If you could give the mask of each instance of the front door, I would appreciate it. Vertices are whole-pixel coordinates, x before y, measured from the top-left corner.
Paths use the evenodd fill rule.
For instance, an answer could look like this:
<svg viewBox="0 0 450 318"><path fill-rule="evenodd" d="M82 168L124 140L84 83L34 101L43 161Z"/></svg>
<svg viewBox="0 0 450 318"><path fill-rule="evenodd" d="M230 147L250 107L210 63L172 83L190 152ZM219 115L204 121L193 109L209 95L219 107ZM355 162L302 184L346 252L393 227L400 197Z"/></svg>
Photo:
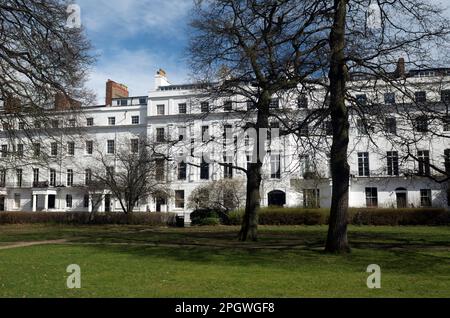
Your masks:
<svg viewBox="0 0 450 318"><path fill-rule="evenodd" d="M48 198L48 209L55 209L56 207L56 195L49 195Z"/></svg>
<svg viewBox="0 0 450 318"><path fill-rule="evenodd" d="M162 212L162 206L166 205L166 199L164 198L157 198L156 207L156 212Z"/></svg>
<svg viewBox="0 0 450 318"><path fill-rule="evenodd" d="M397 207L398 209L407 208L407 192L404 190L398 190L396 193L397 203Z"/></svg>
<svg viewBox="0 0 450 318"><path fill-rule="evenodd" d="M6 211L5 210L5 197L1 196L3 197L0 197L0 212Z"/></svg>

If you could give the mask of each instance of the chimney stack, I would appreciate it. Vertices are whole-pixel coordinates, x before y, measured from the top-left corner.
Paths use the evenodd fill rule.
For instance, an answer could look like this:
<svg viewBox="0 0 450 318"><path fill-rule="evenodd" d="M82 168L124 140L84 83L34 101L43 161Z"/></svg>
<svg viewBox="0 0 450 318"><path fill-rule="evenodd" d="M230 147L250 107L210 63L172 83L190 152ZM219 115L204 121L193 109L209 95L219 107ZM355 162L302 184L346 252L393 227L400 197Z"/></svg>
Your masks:
<svg viewBox="0 0 450 318"><path fill-rule="evenodd" d="M156 90L160 87L164 86L168 86L171 85L167 78L167 74L166 73L163 69L159 69L157 72L157 74L155 76L155 90Z"/></svg>
<svg viewBox="0 0 450 318"><path fill-rule="evenodd" d="M80 102L70 98L66 97L63 93L59 92L55 95L55 110L60 111L75 109L77 109L81 108L81 104Z"/></svg>
<svg viewBox="0 0 450 318"><path fill-rule="evenodd" d="M397 66L394 74L395 76L395 78L401 78L406 76L405 58L399 58L398 63L397 61Z"/></svg>
<svg viewBox="0 0 450 318"><path fill-rule="evenodd" d="M128 98L129 96L128 87L123 84L118 83L113 81L109 79L106 84L106 92L105 105L108 106L112 106L112 99L119 98Z"/></svg>

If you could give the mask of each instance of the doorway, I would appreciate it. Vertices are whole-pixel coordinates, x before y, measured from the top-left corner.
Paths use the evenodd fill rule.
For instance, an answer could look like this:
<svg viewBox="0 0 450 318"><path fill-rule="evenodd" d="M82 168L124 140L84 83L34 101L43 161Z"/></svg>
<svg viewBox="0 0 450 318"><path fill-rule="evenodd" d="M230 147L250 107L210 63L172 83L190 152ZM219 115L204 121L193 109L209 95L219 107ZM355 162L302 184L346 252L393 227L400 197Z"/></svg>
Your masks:
<svg viewBox="0 0 450 318"><path fill-rule="evenodd" d="M282 191L276 190L271 192L268 195L268 205L271 206L278 206L283 207L286 203L286 193Z"/></svg>
<svg viewBox="0 0 450 318"><path fill-rule="evenodd" d="M162 207L166 205L166 198L160 197L156 199L156 212L163 212L162 209Z"/></svg>
<svg viewBox="0 0 450 318"><path fill-rule="evenodd" d="M109 194L105 195L105 212L111 212L111 196L112 195Z"/></svg>
<svg viewBox="0 0 450 318"><path fill-rule="evenodd" d="M399 188L397 189L396 190L396 194L397 208L400 209L407 208L407 203L408 205L407 198L407 189L403 188Z"/></svg>
<svg viewBox="0 0 450 318"><path fill-rule="evenodd" d="M0 198L0 212L4 212L6 208L5 203L5 197L3 196L1 197Z"/></svg>
<svg viewBox="0 0 450 318"><path fill-rule="evenodd" d="M55 209L56 207L56 195L49 195L48 198L48 209Z"/></svg>

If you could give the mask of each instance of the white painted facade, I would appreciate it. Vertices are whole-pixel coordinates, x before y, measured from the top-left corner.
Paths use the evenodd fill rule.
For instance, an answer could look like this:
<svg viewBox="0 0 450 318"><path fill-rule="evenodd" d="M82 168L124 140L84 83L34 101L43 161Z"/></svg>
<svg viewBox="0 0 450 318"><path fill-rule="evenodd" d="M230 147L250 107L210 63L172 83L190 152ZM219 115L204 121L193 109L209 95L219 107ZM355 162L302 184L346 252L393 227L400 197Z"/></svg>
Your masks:
<svg viewBox="0 0 450 318"><path fill-rule="evenodd" d="M156 139L163 128L165 139L176 140L184 131L188 136L174 148L167 150L172 157L184 149L190 153L193 144L196 156L203 152L208 153L213 160L210 164L207 179L202 177L199 166L202 160L188 156L185 179L179 180L177 162L166 163L167 182L176 194L165 202L151 198L143 201L136 211L154 211L182 213L189 219L188 199L192 191L198 186L224 177L224 167L213 161L222 162L224 150L222 136L225 125L231 125L234 130L244 122L237 112L223 110L223 100L210 102L211 113L202 113L202 102L206 101L192 85L171 85L165 78L158 74L155 79L157 88L144 97L136 97L113 100L113 106L83 107L82 115L78 117L79 125L83 127L83 135L78 137L76 132L69 129L55 129L52 140L42 141L41 151L49 153L53 142L58 139L59 154L45 166L22 159L20 164L8 154L2 158L7 169L0 185L0 211L89 211L93 208L86 202L85 178L85 167L92 165L92 155L87 153L86 141L92 141L94 146L107 149L108 140L120 141L136 138ZM438 183L427 177L406 176L402 171L417 170L417 162L412 160L400 163L398 175L388 176L386 158L387 151L403 151L383 136L383 132L374 136L376 148L367 136L360 135L352 117L351 137L349 151L351 170L350 207L365 207L371 203L380 207L419 207L423 206L448 207L448 183ZM309 169L305 168L306 157L313 151L291 136L273 138L272 146L279 145L265 160L265 171L262 188L262 205L270 205L270 193L286 194L285 206L308 206L304 194L316 193L320 207L329 207L331 203L331 183L326 148L332 142L329 136L320 141L321 148L310 161L315 161L316 170L321 177L310 180L304 178ZM434 128L440 129L442 137L424 135L416 146L418 150L428 151L431 162L444 169L444 153L449 147L450 133L443 124ZM244 138L239 138L236 145L231 141L233 165L245 167L252 144L247 145ZM432 79L412 78L413 84L428 92L430 100L440 98L433 91ZM200 136L201 129L207 125L211 136L216 136L215 142L205 144L198 140L191 144L192 136ZM112 197L104 201L98 211L121 211L119 204ZM359 155L368 152L369 176L361 175ZM0 145L7 147L9 154L16 146L3 134L0 140ZM296 101L279 99L280 108L298 108ZM247 108L245 100L236 98L233 105L234 109ZM280 157L280 174L270 168L279 153ZM245 173L233 169L233 178L245 178ZM75 142L73 155L68 148L70 142ZM18 179L18 169L22 169L22 183ZM380 98L367 91L367 98ZM73 182L68 182L70 171L73 171ZM450 77L446 77L443 83L447 85ZM34 169L39 169L39 179Z"/></svg>

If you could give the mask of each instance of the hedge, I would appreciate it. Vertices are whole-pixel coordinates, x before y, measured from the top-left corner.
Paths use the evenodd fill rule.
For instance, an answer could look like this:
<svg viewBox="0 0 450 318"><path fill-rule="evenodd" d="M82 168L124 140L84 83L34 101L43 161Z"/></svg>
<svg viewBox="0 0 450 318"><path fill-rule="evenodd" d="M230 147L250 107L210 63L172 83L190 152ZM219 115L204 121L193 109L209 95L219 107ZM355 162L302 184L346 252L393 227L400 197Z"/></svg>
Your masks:
<svg viewBox="0 0 450 318"><path fill-rule="evenodd" d="M85 212L43 213L45 212L0 212L0 225L11 224L59 224L82 225L105 225L109 224L116 225L124 224L137 225L164 226L174 226L176 223L176 215L169 213L134 213L130 216L123 213L96 213L92 221L90 218L90 214Z"/></svg>
<svg viewBox="0 0 450 318"><path fill-rule="evenodd" d="M380 225L396 226L419 225L427 225L431 226L450 225L450 211L445 209L378 209L354 208L349 210L348 223L354 225ZM329 220L329 209L278 208L270 207L261 209L259 215L259 224L264 225L327 225ZM229 216L228 225L238 225L242 223L243 210L231 212Z"/></svg>

